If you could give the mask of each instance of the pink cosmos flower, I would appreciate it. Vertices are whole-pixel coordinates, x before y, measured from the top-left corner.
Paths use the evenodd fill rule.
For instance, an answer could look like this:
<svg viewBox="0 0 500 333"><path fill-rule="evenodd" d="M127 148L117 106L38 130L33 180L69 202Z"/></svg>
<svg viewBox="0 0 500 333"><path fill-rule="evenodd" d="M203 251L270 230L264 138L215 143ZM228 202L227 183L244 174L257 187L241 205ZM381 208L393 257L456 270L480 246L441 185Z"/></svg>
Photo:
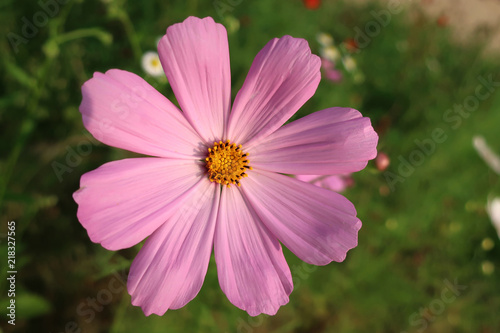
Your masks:
<svg viewBox="0 0 500 333"><path fill-rule="evenodd" d="M317 186L323 187L323 188L337 192L343 192L347 188L353 186L354 182L350 174L346 175L297 175L296 178L302 181L310 183Z"/></svg>
<svg viewBox="0 0 500 333"><path fill-rule="evenodd" d="M184 22L170 26L158 46L159 57L181 110L137 75L116 69L96 74L82 86L83 99L80 107L85 127L100 141L108 145L155 157L133 158L108 163L82 176L80 189L73 194L78 206L78 219L86 229L91 240L110 250L127 248L146 240L131 266L127 286L134 305L141 306L145 314L163 314L168 310L182 307L195 297L202 285L213 247L221 288L230 301L253 316L263 313L274 315L280 306L286 304L293 288L291 274L282 252L280 241L306 263L321 265L344 260L347 251L357 245L357 233L361 226L353 205L343 196L281 174L325 174L354 172L364 168L368 160L375 157L378 138L368 119L355 110L347 108L332 108L320 111L281 127L314 93L320 80L320 59L311 53L307 41L288 36L271 40L256 56L247 77L232 106L228 42L226 30L210 18L189 17Z"/></svg>
<svg viewBox="0 0 500 333"><path fill-rule="evenodd" d="M343 77L341 71L337 69L335 69L335 63L325 58L321 58L321 61L322 67L324 71L325 78L332 82L337 83L341 81Z"/></svg>

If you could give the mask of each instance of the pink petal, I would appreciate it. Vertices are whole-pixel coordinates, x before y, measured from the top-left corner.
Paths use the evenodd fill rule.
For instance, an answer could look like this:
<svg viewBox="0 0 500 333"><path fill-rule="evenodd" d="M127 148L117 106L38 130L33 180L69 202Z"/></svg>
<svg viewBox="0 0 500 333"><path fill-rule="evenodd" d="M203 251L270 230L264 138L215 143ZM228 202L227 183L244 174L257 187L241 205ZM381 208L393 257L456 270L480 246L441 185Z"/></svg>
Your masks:
<svg viewBox="0 0 500 333"><path fill-rule="evenodd" d="M321 59L312 54L306 40L284 36L283 38L271 40L258 54L254 60L243 86L236 97L230 117L228 128L227 138L247 148L260 139L265 137L280 127L313 95L321 79L320 71Z"/></svg>
<svg viewBox="0 0 500 333"><path fill-rule="evenodd" d="M347 187L353 186L354 182L352 178L348 175L328 175L326 176L322 176L322 178L320 178L319 184L314 184L327 189L328 189L339 193L344 191Z"/></svg>
<svg viewBox="0 0 500 333"><path fill-rule="evenodd" d="M352 178L347 175L296 175L296 178L302 181L330 190L334 191L339 193L344 191L347 187L352 186L353 182Z"/></svg>
<svg viewBox="0 0 500 333"><path fill-rule="evenodd" d="M189 17L184 22L172 25L167 30L166 34L159 43L158 48L160 60L181 108L190 122L207 144L223 139L224 129L230 109L231 85L229 54L227 33L223 25L217 24L209 17L202 19L194 17Z"/></svg>
<svg viewBox="0 0 500 333"><path fill-rule="evenodd" d="M182 307L194 298L198 293L203 283L211 254L216 219L220 195L220 186L208 181L200 182L185 204L179 209L158 229L147 240L132 264L127 285L128 291L132 297L132 305L141 306L145 315L155 314L162 315L169 309L177 309Z"/></svg>
<svg viewBox="0 0 500 333"><path fill-rule="evenodd" d="M250 165L255 168L282 173L295 174L312 174L321 175L350 173L361 170L366 166L368 160L375 158L378 137L371 125L369 118L363 117L357 110L346 108L330 108L309 115L284 126L257 145L247 150L250 155Z"/></svg>
<svg viewBox="0 0 500 333"><path fill-rule="evenodd" d="M318 181L320 177L323 177L320 175L296 175L296 178L302 181L307 182L313 184Z"/></svg>
<svg viewBox="0 0 500 333"><path fill-rule="evenodd" d="M80 184L81 188L73 194L74 200L79 204L77 215L79 220L87 231L91 240L110 250L116 250L129 247L138 243L149 235L167 220L181 205L184 197L199 181L204 167L199 165L195 161L183 160L174 160L158 158L135 158L111 162L83 175Z"/></svg>
<svg viewBox="0 0 500 333"><path fill-rule="evenodd" d="M132 73L116 69L107 71L105 74L96 72L93 78L87 81L82 88L83 99L80 108L83 118L84 125L97 140L109 145L143 154L163 157L186 158L202 156L198 150L198 145L202 141L180 111L167 99L140 77Z"/></svg>
<svg viewBox="0 0 500 333"><path fill-rule="evenodd" d="M288 296L293 288L291 274L282 252L279 242L267 229L252 209L248 207L238 188L222 188L221 202L215 235L214 248L220 286L230 301L236 306L248 312L249 315L254 316L263 313L274 315L280 306L286 304L289 300Z"/></svg>
<svg viewBox="0 0 500 333"><path fill-rule="evenodd" d="M357 246L357 237L358 231L361 227L361 222L356 216L356 211L353 205L340 194L295 179L291 177L259 170L255 170L245 181L241 188L245 196L266 226L284 245L305 262L317 265L325 265L333 260L339 262L345 259L347 251Z"/></svg>

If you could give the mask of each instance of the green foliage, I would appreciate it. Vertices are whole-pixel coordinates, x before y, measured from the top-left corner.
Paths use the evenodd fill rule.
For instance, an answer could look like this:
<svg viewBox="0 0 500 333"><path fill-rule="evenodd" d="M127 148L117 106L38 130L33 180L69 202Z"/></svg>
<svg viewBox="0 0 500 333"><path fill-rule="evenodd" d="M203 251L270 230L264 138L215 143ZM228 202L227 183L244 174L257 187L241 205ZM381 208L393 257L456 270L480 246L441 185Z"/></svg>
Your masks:
<svg viewBox="0 0 500 333"><path fill-rule="evenodd" d="M219 287L213 258L201 293L185 307L160 316L145 317L140 308L132 306L124 285L127 271L140 246L112 253L91 242L76 218L76 205L70 195L78 189L80 176L106 162L134 155L96 142L83 127L79 111L81 85L96 72L118 67L141 75L172 101L176 99L167 83L146 75L139 65L142 53L156 48L156 41L169 25L191 16L213 16L216 21L225 22L233 16L240 22L239 30L229 32L233 97L239 89L256 54L271 38L290 35L307 39L316 55L321 50L315 35L322 30L332 35L338 45L374 20L372 12L386 9L376 4L357 6L341 1L326 1L318 11L306 10L301 1L179 1L75 0L59 5L57 13L26 42L13 47L7 37L1 40L0 128L2 135L0 146L0 247L2 261L0 305L8 304L4 266L6 221L16 220L18 308L16 328L1 322L4 331L41 332L71 332L77 328L85 332L462 332L500 332L500 323L495 309L500 309L500 242L484 208L488 195L500 195L500 179L479 157L472 147L472 136L480 133L499 154L498 128L500 120L500 87L466 117L446 118L447 112L474 94L481 75L499 81L499 61L484 56L480 42L460 47L451 42L450 32L428 20L416 10L411 21L406 12L395 15L366 46L351 54L364 78L358 81L340 65L344 77L340 84L322 80L315 96L307 102L294 119L331 106L351 106L370 117L380 136L379 149L389 155L392 163L387 171L402 178L391 186L386 173L377 171L373 163L355 176L356 185L344 194L355 204L363 224L358 247L350 252L345 262L319 267L306 265L285 249L296 287L288 303L274 316L251 317L230 304ZM0 8L0 35L22 34L23 17L31 20L41 7L30 0L5 1ZM437 128L447 138L436 144L408 176L401 176L400 167L416 151L423 151L415 141L428 142ZM123 289L98 311L88 306L88 298L96 298L115 279L121 282ZM442 301L443 290L455 282L466 287L450 302ZM493 241L494 247L485 251L481 245L485 237ZM482 268L486 263L497 268L486 275ZM83 146L92 147L88 153L78 153Z"/></svg>

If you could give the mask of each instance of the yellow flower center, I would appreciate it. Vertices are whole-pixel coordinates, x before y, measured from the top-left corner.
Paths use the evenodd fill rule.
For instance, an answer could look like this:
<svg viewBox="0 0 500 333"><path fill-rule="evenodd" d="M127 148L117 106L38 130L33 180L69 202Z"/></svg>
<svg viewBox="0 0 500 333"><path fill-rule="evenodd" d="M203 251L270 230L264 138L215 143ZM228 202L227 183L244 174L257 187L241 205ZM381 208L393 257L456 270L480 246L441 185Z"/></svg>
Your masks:
<svg viewBox="0 0 500 333"><path fill-rule="evenodd" d="M215 182L230 187L230 184L235 184L241 187L240 180L242 178L247 177L246 171L253 169L248 164L249 162L247 157L249 153L243 153L241 145L231 144L229 139L225 142L220 141L218 142L214 142L213 148L208 148L208 156L206 159L206 166L208 170L208 175L211 182Z"/></svg>
<svg viewBox="0 0 500 333"><path fill-rule="evenodd" d="M152 60L151 58L151 63L152 67L154 67L155 68L160 66L160 63L159 59L155 58L153 58Z"/></svg>

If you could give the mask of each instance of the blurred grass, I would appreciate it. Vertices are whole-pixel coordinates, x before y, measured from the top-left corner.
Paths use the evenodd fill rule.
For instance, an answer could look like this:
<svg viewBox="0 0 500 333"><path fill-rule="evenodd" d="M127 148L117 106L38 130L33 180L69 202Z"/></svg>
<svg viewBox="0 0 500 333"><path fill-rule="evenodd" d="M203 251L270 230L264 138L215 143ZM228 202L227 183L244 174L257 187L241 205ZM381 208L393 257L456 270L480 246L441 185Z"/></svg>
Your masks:
<svg viewBox="0 0 500 333"><path fill-rule="evenodd" d="M355 176L356 186L344 193L355 205L363 224L358 247L350 252L345 263L317 267L306 265L285 249L296 285L289 304L281 308L277 315L252 318L229 303L219 288L213 259L200 294L183 309L145 318L140 309L131 305L125 287L98 311L87 303L125 274L139 247L112 253L91 242L76 218L76 205L70 196L78 187L80 175L108 161L128 157L132 154L97 143L83 128L78 108L81 99L80 86L96 72L118 67L143 76L171 100L176 100L167 84L145 75L140 66L141 53L155 49L156 40L168 26L189 16L213 16L216 21L224 21L211 1L140 1L69 1L15 54L6 37L0 43L2 57L0 95L0 170L1 234L6 234L6 221L17 221L17 332L72 332L76 327L87 332L500 332L500 321L496 309L500 309L500 242L484 209L488 195L500 193L499 179L474 152L471 136L481 133L496 152L500 152L497 129L500 124L500 94L497 90L455 129L443 118L444 112L474 93L479 75L499 81L499 60L482 55L484 40L473 41L466 47L452 44L448 28L442 28L414 10L410 21L406 14L393 15L390 24L354 57L365 81L356 83L347 71L340 85L322 81L317 92L294 118L331 106L351 106L369 116L380 135L379 149L389 154L392 163L388 170L397 175L400 157L407 159L418 147L414 141L430 138L433 130L440 127L448 138L391 192L384 175L371 164ZM228 6L224 16L231 15L240 21L240 29L229 34L234 98L256 53L272 38L287 34L308 39L314 54L320 51L314 36L321 30L333 35L337 43L354 36L355 27L363 28L373 17L370 11L384 8L372 3L358 7L339 1L325 1L319 11L306 10L301 1L280 2L262 1L220 1ZM0 34L21 33L23 15L30 19L41 8L32 2L7 0L0 4ZM431 310L446 286L445 279L468 287L438 314ZM2 270L0 280L2 310L6 301L6 273ZM493 250L483 250L480 243L487 237L494 241ZM487 276L481 268L486 261L494 265L495 271ZM91 142L93 147L88 155L77 152ZM67 171L57 176L53 165L65 166ZM2 320L0 325L7 333L14 329ZM0 253L6 253L6 241L1 238Z"/></svg>

